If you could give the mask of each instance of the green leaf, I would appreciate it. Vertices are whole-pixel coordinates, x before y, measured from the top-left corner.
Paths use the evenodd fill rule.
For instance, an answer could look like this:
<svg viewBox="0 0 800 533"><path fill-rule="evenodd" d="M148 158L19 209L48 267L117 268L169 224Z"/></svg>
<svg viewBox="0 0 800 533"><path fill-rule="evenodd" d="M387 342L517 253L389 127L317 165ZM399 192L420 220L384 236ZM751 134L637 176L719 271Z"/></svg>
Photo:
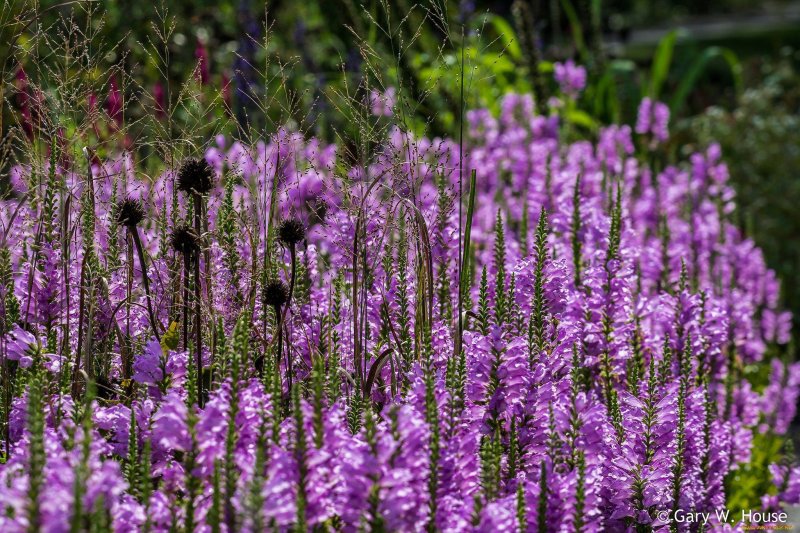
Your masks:
<svg viewBox="0 0 800 533"><path fill-rule="evenodd" d="M570 0L561 0L561 4L564 11L570 24L571 32L575 45L584 63L588 58L588 53L583 35L583 28L581 22L573 5Z"/></svg>
<svg viewBox="0 0 800 533"><path fill-rule="evenodd" d="M468 289L467 285L469 268L468 267L468 261L470 256L471 236L471 232L475 207L476 171L474 168L471 173L470 180L468 202L466 217L466 225L464 235L463 254L461 260L461 264L459 284L462 294Z"/></svg>
<svg viewBox="0 0 800 533"><path fill-rule="evenodd" d="M512 26L503 18L497 15L492 14L488 14L484 17L484 21L488 22L495 30L499 38L499 42L502 43L503 47L508 53L513 60L520 60L522 56L520 45Z"/></svg>
<svg viewBox="0 0 800 533"><path fill-rule="evenodd" d="M615 122L619 122L619 103L617 95L616 86L617 81L613 69L608 69L602 76L597 83L594 88L593 94L594 116L599 117L609 117Z"/></svg>
<svg viewBox="0 0 800 533"><path fill-rule="evenodd" d="M580 110L574 109L572 110L568 110L565 114L565 119L570 123L577 125L582 126L591 130L596 130L598 126L597 122L587 113Z"/></svg>
<svg viewBox="0 0 800 533"><path fill-rule="evenodd" d="M734 52L727 48L713 46L704 50L702 54L698 56L685 75L684 75L669 104L670 109L673 116L678 114L682 109L685 104L688 97L701 75L705 70L710 62L717 58L721 58L725 61L729 68L733 77L734 85L737 97L741 94L743 85L741 71L741 65L737 56Z"/></svg>
<svg viewBox="0 0 800 533"><path fill-rule="evenodd" d="M170 350L175 350L178 348L180 337L178 330L178 323L173 321L170 325L168 329L162 337L161 342L162 351L165 353Z"/></svg>
<svg viewBox="0 0 800 533"><path fill-rule="evenodd" d="M652 64L652 69L650 79L650 97L655 100L658 99L663 85L668 75L677 37L677 30L672 30L664 37L660 41L653 57Z"/></svg>
<svg viewBox="0 0 800 533"><path fill-rule="evenodd" d="M554 62L545 60L541 60L538 64L538 69L539 73L544 74L550 74L554 72Z"/></svg>
<svg viewBox="0 0 800 533"><path fill-rule="evenodd" d="M371 389L378 374L382 368L389 360L392 354L392 348L383 351L372 364L368 373L368 377L365 386L364 397L369 398L371 393Z"/></svg>

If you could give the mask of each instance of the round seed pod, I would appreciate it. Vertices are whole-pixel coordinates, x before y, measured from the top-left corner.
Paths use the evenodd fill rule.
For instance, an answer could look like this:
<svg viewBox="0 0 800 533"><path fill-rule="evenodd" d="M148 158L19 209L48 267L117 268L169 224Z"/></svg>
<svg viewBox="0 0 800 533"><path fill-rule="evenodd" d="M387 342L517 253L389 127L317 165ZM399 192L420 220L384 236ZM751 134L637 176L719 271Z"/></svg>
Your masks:
<svg viewBox="0 0 800 533"><path fill-rule="evenodd" d="M273 307L279 308L285 304L288 300L289 294L289 290L285 283L280 280L273 280L268 283L265 288L264 296L266 304Z"/></svg>
<svg viewBox="0 0 800 533"><path fill-rule="evenodd" d="M304 239L306 234L304 225L298 218L290 218L282 221L278 228L278 239L283 243L287 245L294 245L300 242Z"/></svg>
<svg viewBox="0 0 800 533"><path fill-rule="evenodd" d="M131 198L127 198L116 205L116 218L119 225L131 227L137 226L142 222L145 217L145 209L140 201Z"/></svg>
<svg viewBox="0 0 800 533"><path fill-rule="evenodd" d="M187 159L181 166L178 174L177 185L178 189L188 194L196 193L200 195L206 195L214 188L214 171L205 159Z"/></svg>
<svg viewBox="0 0 800 533"><path fill-rule="evenodd" d="M170 237L170 242L173 248L178 252L184 254L193 254L199 250L199 239L195 233L189 226L181 225L174 229Z"/></svg>

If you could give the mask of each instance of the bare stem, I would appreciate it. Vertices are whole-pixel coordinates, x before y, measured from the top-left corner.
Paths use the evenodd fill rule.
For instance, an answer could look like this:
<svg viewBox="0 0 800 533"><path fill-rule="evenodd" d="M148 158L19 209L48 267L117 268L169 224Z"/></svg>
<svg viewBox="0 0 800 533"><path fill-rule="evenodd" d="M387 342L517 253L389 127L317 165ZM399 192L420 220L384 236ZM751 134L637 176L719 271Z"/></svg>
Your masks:
<svg viewBox="0 0 800 533"><path fill-rule="evenodd" d="M280 363L282 354L283 321L283 315L280 306L276 305L275 304L274 309L277 323L276 324L277 345L276 358L276 371L279 371L280 367Z"/></svg>
<svg viewBox="0 0 800 533"><path fill-rule="evenodd" d="M183 286L182 303L183 333L182 337L183 341L183 347L184 351L188 350L188 343L189 299L189 287L190 271L191 253L186 251L183 255Z"/></svg>
<svg viewBox="0 0 800 533"><path fill-rule="evenodd" d="M287 301L283 313L284 314L288 313L290 308L296 279L296 245L292 243L290 247L291 265L291 270L289 290ZM287 353L287 377L288 393L291 395L293 367L291 353ZM282 317L279 320L279 349L282 345L282 326L284 321Z"/></svg>
<svg viewBox="0 0 800 533"><path fill-rule="evenodd" d="M145 257L141 241L138 230L135 226L129 226L129 230L132 236L137 252L142 273L142 278L143 286L145 291L147 308L152 329L158 342L160 342L160 336L158 330L158 322L152 307L150 290L149 285L149 279L147 271L147 265L145 261Z"/></svg>
<svg viewBox="0 0 800 533"><path fill-rule="evenodd" d="M195 353L195 359L197 370L197 379L198 401L201 408L203 404L203 380L202 355L201 302L200 252L197 249L194 259L194 313ZM194 193L193 197L194 201L194 227L198 239L201 234L202 198L199 194Z"/></svg>

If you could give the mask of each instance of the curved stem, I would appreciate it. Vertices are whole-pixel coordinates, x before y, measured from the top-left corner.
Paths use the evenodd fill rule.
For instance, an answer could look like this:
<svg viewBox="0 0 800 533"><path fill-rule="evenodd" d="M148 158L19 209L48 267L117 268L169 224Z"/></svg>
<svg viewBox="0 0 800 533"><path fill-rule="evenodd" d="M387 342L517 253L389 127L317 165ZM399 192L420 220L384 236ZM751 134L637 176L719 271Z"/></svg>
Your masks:
<svg viewBox="0 0 800 533"><path fill-rule="evenodd" d="M289 291L287 301L283 313L287 314L290 308L296 279L296 245L292 244L290 248L291 264L291 269ZM293 367L291 353L287 353L287 378L288 392L291 396L291 392L293 380ZM279 325L281 329L279 333L279 345L281 347L283 318L279 319Z"/></svg>
<svg viewBox="0 0 800 533"><path fill-rule="evenodd" d="M275 305L274 308L277 323L276 324L277 345L276 356L276 364L275 371L279 373L280 371L280 365L282 353L283 319L283 314L281 310L280 306ZM288 375L288 369L287 372Z"/></svg>
<svg viewBox="0 0 800 533"><path fill-rule="evenodd" d="M149 281L143 248L138 230L135 226L129 226L129 230L132 236L137 252L142 273L142 278L143 286L145 291L147 308L150 321L156 339L160 344L160 336L158 330L158 325L159 325L152 307L150 290L149 285Z"/></svg>
<svg viewBox="0 0 800 533"><path fill-rule="evenodd" d="M197 370L197 380L198 402L201 407L203 406L203 379L202 354L201 305L201 287L200 264L200 250L198 249L194 255L194 325L193 323L195 338L195 359ZM196 193L194 195L194 228L198 239L201 234L202 197Z"/></svg>
<svg viewBox="0 0 800 533"><path fill-rule="evenodd" d="M202 408L203 402L202 396L203 392L202 388L203 383L201 347L202 342L201 319L201 308L200 271L199 264L200 266L199 254L195 254L194 261L194 321L193 325L195 337L195 359L197 370L198 402Z"/></svg>
<svg viewBox="0 0 800 533"><path fill-rule="evenodd" d="M126 337L120 336L120 340L121 354L127 351L122 348L130 345L131 330L131 326L130 322L133 278L134 274L132 244L130 239L125 239L126 266L126 296L124 304L126 309L125 318L125 325ZM123 377L126 379L130 378L132 369L132 362L127 360L123 354L122 361L122 367Z"/></svg>
<svg viewBox="0 0 800 533"><path fill-rule="evenodd" d="M291 269L289 290L288 297L286 305L286 310L283 312L288 312L289 307L291 303L296 280L296 245L292 244L290 248L291 264Z"/></svg>
<svg viewBox="0 0 800 533"><path fill-rule="evenodd" d="M183 350L188 351L188 332L189 298L189 284L191 253L183 253L183 289L182 300L183 330L182 334L183 342Z"/></svg>

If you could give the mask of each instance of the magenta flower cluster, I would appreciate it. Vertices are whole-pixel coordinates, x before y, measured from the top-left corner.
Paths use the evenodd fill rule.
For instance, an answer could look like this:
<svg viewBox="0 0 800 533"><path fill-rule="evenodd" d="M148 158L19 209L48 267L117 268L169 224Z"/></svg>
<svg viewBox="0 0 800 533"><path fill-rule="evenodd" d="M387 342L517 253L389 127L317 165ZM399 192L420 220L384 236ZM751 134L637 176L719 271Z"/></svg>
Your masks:
<svg viewBox="0 0 800 533"><path fill-rule="evenodd" d="M659 511L707 511L726 506L726 476L750 461L755 437L787 433L800 389L800 366L766 358L773 348L789 342L791 317L778 304L779 284L757 247L730 221L735 199L718 146L710 147L675 165L654 167L651 139L666 140L667 110L645 100L635 129L621 124L601 129L595 141L562 142L557 117L536 116L528 96L507 95L499 118L484 110L471 110L464 154L453 140L416 138L395 128L368 164L356 164L334 147L284 131L252 147L220 137L204 155L213 172L212 190L205 196L177 182L177 170L144 180L129 156L91 164L91 183L84 167L52 168L47 180L25 165L14 170L13 194L0 208L10 280L1 280L5 317L16 314L0 345L10 396L0 469L0 531L64 531L101 522L116 531L386 530L391 531L650 531L667 527ZM764 494L764 508L800 502L800 468L776 461L769 473L775 485ZM185 222L185 240L200 213L196 277L185 267L188 291L181 290L181 265L193 254L171 248L171 231ZM122 198L143 202L147 212L136 228L115 211ZM558 68L566 92L581 91L584 75L567 65ZM768 368L767 387L750 384L745 368ZM146 258L143 265L130 237L137 230ZM64 239L53 220L72 220ZM183 319L191 321L187 339L181 334ZM375 113L388 113L376 94ZM47 189L60 182L60 198Z"/></svg>
<svg viewBox="0 0 800 533"><path fill-rule="evenodd" d="M587 75L585 67L576 64L570 59L563 63L554 63L554 77L560 88L563 93L573 98L577 97L580 93L585 88L586 84Z"/></svg>

